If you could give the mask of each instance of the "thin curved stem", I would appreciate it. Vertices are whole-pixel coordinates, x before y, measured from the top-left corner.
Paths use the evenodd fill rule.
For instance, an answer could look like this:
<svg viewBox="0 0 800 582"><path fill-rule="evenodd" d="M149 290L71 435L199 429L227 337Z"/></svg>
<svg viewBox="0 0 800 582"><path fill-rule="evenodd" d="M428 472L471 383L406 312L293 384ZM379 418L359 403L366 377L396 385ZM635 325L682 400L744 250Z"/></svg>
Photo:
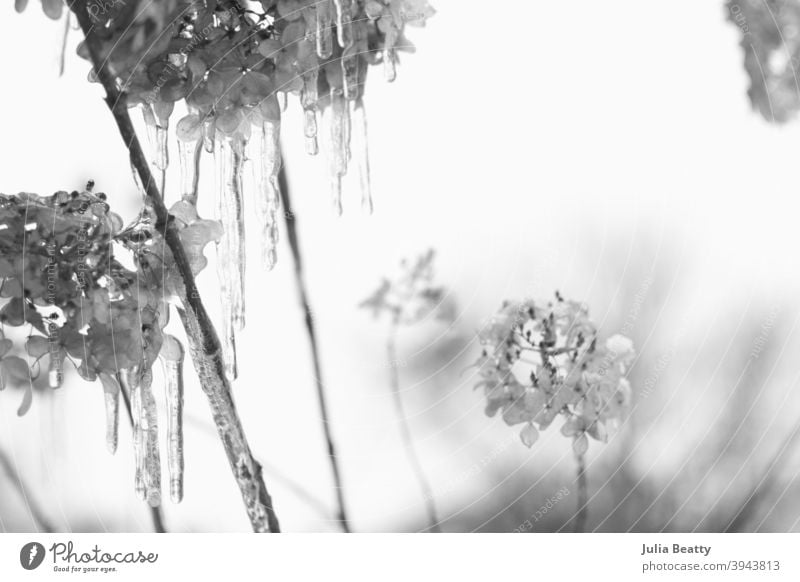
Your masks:
<svg viewBox="0 0 800 582"><path fill-rule="evenodd" d="M574 532L579 533L584 532L588 515L588 483L586 469L585 459L584 455L576 455L577 471L577 477L576 481L578 490L578 509L575 519Z"/></svg>
<svg viewBox="0 0 800 582"><path fill-rule="evenodd" d="M153 523L153 528L156 533L168 533L164 524L163 512L160 506L153 507L148 505L150 509L151 518ZM118 380L119 387L132 431L134 428L134 422L130 400L130 396L127 392L122 382Z"/></svg>
<svg viewBox="0 0 800 582"><path fill-rule="evenodd" d="M387 341L387 351L391 390L398 424L406 455L414 473L424 499L429 523L428 530L435 533L441 533L437 509L432 489L419 459L409 427L401 395L397 353L396 342L396 325L392 325Z"/></svg>
<svg viewBox="0 0 800 582"><path fill-rule="evenodd" d="M235 479L239 487L253 530L257 532L279 532L279 525L270 496L263 480L261 467L253 457L234 403L229 382L226 375L219 338L202 301L175 223L168 211L131 122L124 93L117 86L116 78L106 66L96 39L93 35L94 26L88 12L86 0L71 2L70 8L77 18L85 37L85 44L94 68L94 75L106 92L105 101L111 112L130 155L131 164L135 168L156 217L156 229L161 232L174 258L176 270L183 282L182 309L178 310L189 341L190 352L203 389L211 405L213 417Z"/></svg>
<svg viewBox="0 0 800 582"><path fill-rule="evenodd" d="M334 482L337 504L337 516L343 531L347 533L351 531L345 505L343 484L331 426L330 416L321 369L321 365L313 313L305 281L303 266L295 215L292 210L292 205L285 163L280 169L278 177L283 208L283 214L286 227L288 240L294 261L294 273L300 303L304 313L304 319L312 357L315 378L316 392L320 411L322 428L327 447L328 457Z"/></svg>

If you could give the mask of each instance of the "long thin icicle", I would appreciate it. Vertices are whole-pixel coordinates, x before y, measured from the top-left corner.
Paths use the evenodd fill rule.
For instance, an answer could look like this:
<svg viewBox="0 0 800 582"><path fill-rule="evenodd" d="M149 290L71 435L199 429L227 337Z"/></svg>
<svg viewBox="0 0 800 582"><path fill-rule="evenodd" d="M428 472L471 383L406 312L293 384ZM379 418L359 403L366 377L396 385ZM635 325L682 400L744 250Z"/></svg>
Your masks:
<svg viewBox="0 0 800 582"><path fill-rule="evenodd" d="M163 172L167 170L169 162L168 137L168 127L157 123L156 128L156 139L155 158L154 163L157 168Z"/></svg>
<svg viewBox="0 0 800 582"><path fill-rule="evenodd" d="M128 369L124 369L120 371L119 377L123 387L129 393L133 423L133 442L135 466L135 491L138 498L144 501L147 497L147 490L145 482L145 437L141 421L143 414L143 407L138 366Z"/></svg>
<svg viewBox="0 0 800 582"><path fill-rule="evenodd" d="M156 405L152 390L152 372L149 368L141 372L140 390L141 394L143 415L140 422L145 437L145 469L144 480L147 493L146 498L150 506L155 507L161 505L161 477L160 456L158 436L158 422Z"/></svg>
<svg viewBox="0 0 800 582"><path fill-rule="evenodd" d="M331 101L330 108L330 145L329 149L331 172L331 181L334 207L337 213L341 215L342 211L342 180L347 171L350 153L349 149L350 121L348 104L341 90L331 89L330 96Z"/></svg>
<svg viewBox="0 0 800 582"><path fill-rule="evenodd" d="M132 414L134 423L133 438L135 461L135 490L137 495L141 500L145 500L153 507L160 505L161 500L160 477L160 459L158 439L157 413L155 403L151 389L152 377L150 370L143 370L138 366L120 371L120 379L123 385L130 395Z"/></svg>
<svg viewBox="0 0 800 582"><path fill-rule="evenodd" d="M353 42L352 11L353 0L333 0L336 11L336 21L338 37L338 42L341 48L348 48Z"/></svg>
<svg viewBox="0 0 800 582"><path fill-rule="evenodd" d="M218 203L218 218L222 222L224 233L217 247L218 254L217 269L222 293L223 321L222 329L227 371L230 381L237 377L235 334L243 329L245 321L244 287L245 281L245 247L244 214L242 192L242 171L244 160L244 138L237 137L218 139L218 148L215 153L219 186Z"/></svg>
<svg viewBox="0 0 800 582"><path fill-rule="evenodd" d="M119 418L119 385L113 377L107 374L100 374L100 378L104 391L106 419L106 442L107 448L111 454L115 454L118 446Z"/></svg>
<svg viewBox="0 0 800 582"><path fill-rule="evenodd" d="M165 394L167 406L167 459L170 481L170 497L173 503L180 503L183 497L184 451L183 428L183 415L184 393L183 374L184 350L179 340L172 335L164 335L164 341L160 354L163 366L165 378Z"/></svg>
<svg viewBox="0 0 800 582"><path fill-rule="evenodd" d="M353 129L353 143L355 150L355 163L357 168L359 185L361 192L361 199L362 209L369 214L373 212L368 141L368 134L367 119L363 101L359 100L355 102L351 102L352 109L351 114Z"/></svg>
<svg viewBox="0 0 800 582"><path fill-rule="evenodd" d="M202 151L201 140L198 139L194 141L179 141L178 143L181 180L180 184L181 190L181 195L183 200L193 205L197 204L198 197L199 175L199 170Z"/></svg>
<svg viewBox="0 0 800 582"><path fill-rule="evenodd" d="M150 153L151 160L155 160L157 157L156 147L157 139L157 124L155 115L152 106L148 103L143 103L141 107L146 130L147 139L151 154Z"/></svg>
<svg viewBox="0 0 800 582"><path fill-rule="evenodd" d="M277 262L277 246L279 239L279 229L278 212L280 208L280 190L278 180L278 175L282 164L280 148L280 122L266 120L263 125L259 143L254 158L256 162L254 167L257 187L257 209L259 221L262 225L262 261L267 269L271 270Z"/></svg>
<svg viewBox="0 0 800 582"><path fill-rule="evenodd" d="M306 139L306 151L311 155L316 155L319 150L317 135L318 133L317 114L318 100L318 69L314 68L306 73L303 77L304 85L301 95L301 102L304 112L304 132Z"/></svg>

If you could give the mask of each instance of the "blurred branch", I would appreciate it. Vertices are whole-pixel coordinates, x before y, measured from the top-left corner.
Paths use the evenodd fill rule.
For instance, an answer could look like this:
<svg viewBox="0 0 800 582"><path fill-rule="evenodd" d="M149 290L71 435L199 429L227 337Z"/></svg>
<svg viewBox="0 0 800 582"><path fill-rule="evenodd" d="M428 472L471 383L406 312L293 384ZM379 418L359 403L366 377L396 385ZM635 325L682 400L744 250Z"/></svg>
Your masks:
<svg viewBox="0 0 800 582"><path fill-rule="evenodd" d="M349 533L350 529L345 506L342 478L331 428L331 424L324 384L322 378L321 365L313 314L304 277L302 258L299 242L295 215L292 210L292 205L288 181L284 164L281 168L278 176L284 216L288 239L294 262L294 273L300 303L304 313L305 326L309 340L314 370L317 397L320 410L322 428L327 447L328 456L333 477L338 509L338 518L344 532Z"/></svg>
<svg viewBox="0 0 800 582"><path fill-rule="evenodd" d="M576 455L577 468L578 510L575 519L574 531L577 533L584 533L588 514L588 485L587 480L585 458L583 454Z"/></svg>
<svg viewBox="0 0 800 582"><path fill-rule="evenodd" d="M387 341L387 352L390 377L390 385L393 398L396 416L399 424L401 436L406 454L424 498L429 524L428 530L435 533L441 533L438 515L433 493L416 451L406 416L401 394L396 343L396 326L393 322Z"/></svg>
<svg viewBox="0 0 800 582"><path fill-rule="evenodd" d="M32 518L36 524L40 532L47 533L54 533L56 530L35 501L29 493L30 487L26 485L19 473L5 451L0 448L0 464L20 494L25 503Z"/></svg>

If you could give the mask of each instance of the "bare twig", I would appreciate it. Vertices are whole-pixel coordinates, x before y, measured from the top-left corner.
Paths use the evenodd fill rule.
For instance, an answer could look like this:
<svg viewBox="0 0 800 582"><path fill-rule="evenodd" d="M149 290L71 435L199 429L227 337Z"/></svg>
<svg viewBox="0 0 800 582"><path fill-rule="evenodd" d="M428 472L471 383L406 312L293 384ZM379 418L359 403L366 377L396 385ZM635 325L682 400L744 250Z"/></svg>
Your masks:
<svg viewBox="0 0 800 582"><path fill-rule="evenodd" d="M261 532L278 532L279 526L269 494L262 478L260 466L252 455L231 394L231 387L225 373L220 341L202 302L176 226L165 205L133 127L124 94L117 88L116 79L105 65L95 38L91 35L94 27L87 10L86 0L72 2L70 7L76 16L86 39L86 44L94 69L94 74L106 92L105 100L114 118L121 136L130 154L131 163L136 170L156 217L156 228L161 231L175 261L175 267L183 282L185 289L183 300L184 307L179 312L189 340L191 355L203 389L209 400L215 422L254 531Z"/></svg>
<svg viewBox="0 0 800 582"><path fill-rule="evenodd" d="M56 530L45 515L31 495L31 489L24 481L5 451L0 448L0 467L2 467L20 494L27 508L39 531L45 533L54 533Z"/></svg>
<svg viewBox="0 0 800 582"><path fill-rule="evenodd" d="M433 492L415 448L406 416L401 394L396 344L396 325L393 324L387 340L387 351L391 390L400 432L406 455L414 473L424 499L429 523L428 530L435 533L441 533L438 515Z"/></svg>
<svg viewBox="0 0 800 582"><path fill-rule="evenodd" d="M163 514L160 506L154 507L148 505L153 523L153 528L156 533L167 533L167 532L164 522ZM132 413L132 409L130 400L130 396L125 389L123 383L118 381L120 388L120 390L130 423L131 429L134 430L134 421Z"/></svg>
<svg viewBox="0 0 800 582"><path fill-rule="evenodd" d="M327 446L328 456L333 478L337 502L338 518L343 531L349 533L350 527L346 512L342 479L331 427L330 417L322 374L313 311L311 307L304 276L302 257L297 230L296 217L292 210L292 205L285 165L281 169L278 177L283 207L283 213L289 242L294 262L294 271L299 300L304 313L305 324L310 346L315 377L316 390L320 411L322 427Z"/></svg>
<svg viewBox="0 0 800 582"><path fill-rule="evenodd" d="M578 509L575 519L574 531L577 533L584 533L588 514L588 487L585 462L585 458L582 454L576 456L577 469Z"/></svg>

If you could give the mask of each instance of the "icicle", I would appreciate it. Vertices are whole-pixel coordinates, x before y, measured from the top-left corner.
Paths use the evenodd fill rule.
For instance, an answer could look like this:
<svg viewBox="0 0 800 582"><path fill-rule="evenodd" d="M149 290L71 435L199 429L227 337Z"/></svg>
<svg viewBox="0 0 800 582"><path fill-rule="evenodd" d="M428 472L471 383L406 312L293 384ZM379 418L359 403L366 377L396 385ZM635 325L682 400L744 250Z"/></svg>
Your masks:
<svg viewBox="0 0 800 582"><path fill-rule="evenodd" d="M216 131L214 118L209 116L203 120L203 145L207 153L214 153L215 149L215 133Z"/></svg>
<svg viewBox="0 0 800 582"><path fill-rule="evenodd" d="M330 94L331 99L330 112L330 130L331 134L330 157L333 201L336 212L341 216L342 210L342 178L347 172L349 156L349 142L350 124L348 104L341 91L332 88Z"/></svg>
<svg viewBox="0 0 800 582"><path fill-rule="evenodd" d="M316 111L313 109L306 109L304 112L304 132L306 139L306 150L309 155L317 155L319 150L318 145L317 134L318 130L316 116Z"/></svg>
<svg viewBox="0 0 800 582"><path fill-rule="evenodd" d="M60 388L63 382L63 376L62 367L63 361L61 357L61 353L58 351L51 351L49 361L48 381L49 387L55 389Z"/></svg>
<svg viewBox="0 0 800 582"><path fill-rule="evenodd" d="M355 161L357 167L361 198L362 209L371 215L373 211L373 203L372 199L368 141L368 132L366 114L363 102L364 101L360 100L353 103L351 115L353 124L354 144L356 150Z"/></svg>
<svg viewBox="0 0 800 582"><path fill-rule="evenodd" d="M235 347L235 332L243 330L245 319L244 286L245 282L245 239L242 188L242 170L245 157L244 152L245 140L239 137L221 139L216 153L220 193L218 197L218 218L222 223L224 232L218 247L218 276L223 288L222 298L223 304L223 342L226 346L226 365L230 380L236 379L237 373Z"/></svg>
<svg viewBox="0 0 800 582"><path fill-rule="evenodd" d="M106 443L108 451L113 455L116 451L118 444L119 404L119 392L111 394L105 391L104 396L105 400L106 422Z"/></svg>
<svg viewBox="0 0 800 582"><path fill-rule="evenodd" d="M268 270L273 269L277 261L277 246L279 238L278 212L280 207L280 191L278 176L281 168L280 135L280 122L267 120L264 124L261 139L261 150L258 156L260 163L258 170L258 202L257 206L260 222L263 226L262 247L263 251L262 256L263 263Z"/></svg>
<svg viewBox="0 0 800 582"><path fill-rule="evenodd" d="M148 103L143 103L141 106L143 117L146 128L148 143L151 149L151 158L156 159L157 124L154 112L152 106Z"/></svg>
<svg viewBox="0 0 800 582"><path fill-rule="evenodd" d="M103 373L100 377L104 392L106 419L106 443L108 451L112 454L115 454L118 444L119 410L119 386L113 376Z"/></svg>
<svg viewBox="0 0 800 582"><path fill-rule="evenodd" d="M322 59L328 59L332 56L333 48L333 21L330 0L322 0L317 3L316 8L317 13L315 34L316 38L316 48L317 56Z"/></svg>
<svg viewBox="0 0 800 582"><path fill-rule="evenodd" d="M301 96L301 104L304 110L304 134L306 138L306 150L309 155L317 155L319 151L318 141L317 137L318 129L316 110L318 106L318 69L315 68L303 76L304 85Z"/></svg>
<svg viewBox="0 0 800 582"><path fill-rule="evenodd" d="M144 501L147 497L147 491L145 481L145 439L141 420L143 416L143 408L139 374L139 367L120 370L120 382L129 395L131 406L131 412L133 420L133 441L135 465L135 491L138 498Z"/></svg>
<svg viewBox="0 0 800 582"><path fill-rule="evenodd" d="M199 175L200 160L203 148L201 146L201 140L198 136L198 139L191 141L178 140L179 157L181 180L180 186L182 199L187 202L193 205L197 204L198 195Z"/></svg>
<svg viewBox="0 0 800 582"><path fill-rule="evenodd" d="M277 94L280 110L282 113L286 111L288 107L288 92L282 91L278 91Z"/></svg>
<svg viewBox="0 0 800 582"><path fill-rule="evenodd" d="M145 442L145 469L144 480L147 493L146 498L148 503L153 507L159 506L161 502L161 478L160 455L158 437L157 412L155 400L151 390L152 380L152 373L150 369L142 370L140 386L143 414L140 424L144 432Z"/></svg>
<svg viewBox="0 0 800 582"><path fill-rule="evenodd" d="M160 459L158 443L157 413L151 389L152 377L150 370L141 370L138 365L129 369L125 369L120 372L120 379L125 389L129 391L134 425L133 442L136 468L135 473L135 488L137 496L142 500L146 500L152 507L160 505L161 496L160 485Z"/></svg>
<svg viewBox="0 0 800 582"><path fill-rule="evenodd" d="M354 44L344 49L341 58L342 79L344 94L348 100L355 100L359 98L361 93L360 80L360 57L358 53L357 45Z"/></svg>
<svg viewBox="0 0 800 582"><path fill-rule="evenodd" d="M170 498L175 503L180 503L183 497L184 448L183 439L183 401L184 397L183 374L184 350L179 340L173 336L165 335L164 340L160 354L164 370L165 380L165 392L167 407L167 443L168 465L170 480Z"/></svg>
<svg viewBox="0 0 800 582"><path fill-rule="evenodd" d="M338 36L338 42L341 48L345 49L351 46L353 42L352 11L353 0L333 0L336 11L336 21Z"/></svg>
<svg viewBox="0 0 800 582"><path fill-rule="evenodd" d="M168 127L157 124L156 127L156 140L155 159L154 163L157 168L162 171L166 171L169 163L168 142Z"/></svg>

